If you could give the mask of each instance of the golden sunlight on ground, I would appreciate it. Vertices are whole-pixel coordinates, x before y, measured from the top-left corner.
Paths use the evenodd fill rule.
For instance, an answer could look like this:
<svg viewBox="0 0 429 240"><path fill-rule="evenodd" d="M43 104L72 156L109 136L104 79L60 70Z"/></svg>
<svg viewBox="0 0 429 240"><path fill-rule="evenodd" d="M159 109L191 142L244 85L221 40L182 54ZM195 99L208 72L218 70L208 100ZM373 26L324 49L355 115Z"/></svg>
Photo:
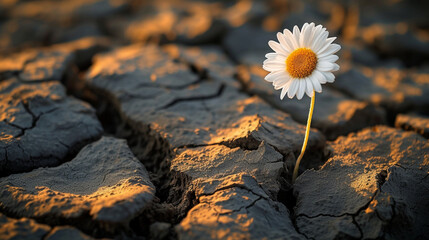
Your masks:
<svg viewBox="0 0 429 240"><path fill-rule="evenodd" d="M236 139L243 138L247 137L249 133L254 131L258 129L260 127L260 123L261 119L256 115L252 116L246 116L238 120L238 122L232 123L230 128L220 129L216 129L216 134L212 134L210 140L206 143L210 144L213 143L217 143L221 142L228 141L228 139ZM241 111L242 113L242 110L238 110Z"/></svg>
<svg viewBox="0 0 429 240"><path fill-rule="evenodd" d="M263 0L30 0L0 0L0 239L152 239L156 240L195 239L425 239L429 228L429 154L429 31L426 1L386 0L375 1ZM299 82L293 89L304 87L310 96L313 88L318 89L314 98L305 95L302 99L281 98L281 87L291 87L285 72ZM324 26L317 39L302 26L306 22ZM315 98L315 108L308 133L305 137L309 106ZM308 136L308 144L301 165L295 163ZM329 37L336 37L328 40L337 45L317 46L316 40L323 41ZM278 34L290 29L294 36ZM271 60L273 73L267 76ZM304 33L298 37L296 26ZM296 165L298 177L292 177Z"/></svg>
<svg viewBox="0 0 429 240"><path fill-rule="evenodd" d="M356 175L352 175L349 180L350 182L350 186L355 192L363 197L370 197L377 191L377 187L376 183L372 180L376 178L377 172L378 174L377 170L372 170L374 171L370 171Z"/></svg>

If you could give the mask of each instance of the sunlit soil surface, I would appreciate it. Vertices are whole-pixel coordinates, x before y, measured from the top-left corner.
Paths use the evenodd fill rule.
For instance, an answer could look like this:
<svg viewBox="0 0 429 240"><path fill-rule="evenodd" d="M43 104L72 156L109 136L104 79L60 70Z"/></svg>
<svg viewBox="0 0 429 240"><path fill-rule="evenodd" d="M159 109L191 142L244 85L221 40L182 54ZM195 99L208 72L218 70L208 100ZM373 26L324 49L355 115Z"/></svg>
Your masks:
<svg viewBox="0 0 429 240"><path fill-rule="evenodd" d="M423 239L427 237L429 173L429 31L427 23L427 3L398 0L368 1L266 1L252 0L216 1L169 0L165 1L105 0L51 1L0 0L0 239L91 239L96 238L175 239ZM300 100L280 99L280 93L264 80L267 72L262 69L262 63L270 49L267 43L285 28L301 27L304 22L322 24L343 48L338 52L340 69L333 84L323 85L323 92L316 95L316 103L309 143L295 184L291 184L291 173L302 145L310 98Z"/></svg>

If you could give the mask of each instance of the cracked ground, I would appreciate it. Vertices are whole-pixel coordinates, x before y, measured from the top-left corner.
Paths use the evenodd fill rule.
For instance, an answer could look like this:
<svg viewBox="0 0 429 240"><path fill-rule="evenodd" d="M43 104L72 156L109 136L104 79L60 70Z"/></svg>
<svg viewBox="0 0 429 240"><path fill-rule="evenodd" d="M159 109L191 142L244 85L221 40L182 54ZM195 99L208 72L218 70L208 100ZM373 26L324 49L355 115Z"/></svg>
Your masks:
<svg viewBox="0 0 429 240"><path fill-rule="evenodd" d="M429 5L420 1L280 1L244 0L222 1L59 0L0 0L0 239L243 239L429 239L429 75L429 28L426 13ZM341 46L338 72L334 83L323 85L323 93L316 96L316 104L308 146L295 183L291 183L291 175L303 142L310 98L280 101L279 94L264 78L267 73L261 68L265 54L269 52L268 41L275 38L276 32L306 22L322 23Z"/></svg>

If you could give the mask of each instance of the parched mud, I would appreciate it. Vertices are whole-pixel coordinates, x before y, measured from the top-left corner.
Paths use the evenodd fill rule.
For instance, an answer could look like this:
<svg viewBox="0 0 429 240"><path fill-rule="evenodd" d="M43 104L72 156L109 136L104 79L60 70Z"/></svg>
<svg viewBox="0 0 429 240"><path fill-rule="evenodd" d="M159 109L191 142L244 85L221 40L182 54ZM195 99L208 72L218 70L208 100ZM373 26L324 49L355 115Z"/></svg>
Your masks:
<svg viewBox="0 0 429 240"><path fill-rule="evenodd" d="M125 0L57 1L19 1L0 1L0 222L0 239L60 239L66 236L76 239L110 238L159 239L424 239L429 228L425 220L428 214L429 164L428 127L429 117L428 32L425 7L407 1L363 3L312 1L290 1L285 4L275 1L129 1ZM291 173L303 142L309 99L280 101L279 94L263 78L267 73L261 67L265 54L270 51L266 41L275 38L275 32L311 21L325 25L343 48L339 53L341 68L334 83L323 86L323 93L316 96L316 107L308 146L295 184L291 184Z"/></svg>

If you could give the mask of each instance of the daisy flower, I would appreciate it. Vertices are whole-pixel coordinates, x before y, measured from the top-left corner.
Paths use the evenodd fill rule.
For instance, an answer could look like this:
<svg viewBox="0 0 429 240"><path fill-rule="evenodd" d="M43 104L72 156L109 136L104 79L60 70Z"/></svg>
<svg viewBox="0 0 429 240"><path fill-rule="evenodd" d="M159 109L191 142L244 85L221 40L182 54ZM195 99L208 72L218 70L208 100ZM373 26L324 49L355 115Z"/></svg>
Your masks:
<svg viewBox="0 0 429 240"><path fill-rule="evenodd" d="M288 98L292 98L296 95L297 99L301 99L305 93L312 98L314 91L322 92L321 84L330 83L334 82L335 77L331 72L339 70L339 66L335 63L338 59L338 55L333 55L341 49L340 45L331 43L337 38L335 37L328 38L328 31L320 25L317 26L313 23L304 23L301 32L296 25L293 29L293 33L286 29L282 33L278 32L277 35L278 42L272 41L267 42L274 52L266 54L266 59L262 65L265 70L270 72L265 78L266 81L271 82L276 90L282 89L280 96L282 100L287 92Z"/></svg>
<svg viewBox="0 0 429 240"><path fill-rule="evenodd" d="M282 33L278 32L277 35L278 42L272 41L267 42L274 52L266 54L266 59L262 65L265 70L270 72L265 78L266 81L271 82L276 90L282 89L280 96L281 100L287 94L290 99L296 95L298 100L302 99L305 93L311 98L311 102L303 145L299 156L296 162L292 178L292 182L294 182L298 174L299 165L304 155L308 140L314 107L315 97L315 92L322 92L322 84L334 82L335 78L332 72L339 70L339 65L335 63L338 59L338 55L333 55L341 49L340 45L332 43L337 37L328 38L328 31L320 25L316 26L314 23L305 23L300 31L298 27L294 25L293 33L286 29Z"/></svg>

